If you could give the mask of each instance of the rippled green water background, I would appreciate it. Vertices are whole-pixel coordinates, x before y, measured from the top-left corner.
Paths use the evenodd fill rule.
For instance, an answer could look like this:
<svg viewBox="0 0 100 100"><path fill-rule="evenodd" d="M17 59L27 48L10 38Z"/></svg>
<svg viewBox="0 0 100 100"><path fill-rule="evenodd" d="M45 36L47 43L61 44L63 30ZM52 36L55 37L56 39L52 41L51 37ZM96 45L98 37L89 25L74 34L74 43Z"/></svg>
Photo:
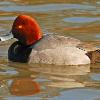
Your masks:
<svg viewBox="0 0 100 100"><path fill-rule="evenodd" d="M13 63L8 61L7 58L7 50L11 43L16 40L13 39L6 42L0 42L0 100L100 100L100 64L89 65L83 66L59 66L40 64L35 64L31 65L18 63ZM37 20L41 27L44 33L55 33L67 36L71 36L79 39L95 46L100 47L100 1L98 0L0 0L0 34L3 34L8 33L11 29L12 24L17 15L22 14L27 14L33 17Z"/></svg>

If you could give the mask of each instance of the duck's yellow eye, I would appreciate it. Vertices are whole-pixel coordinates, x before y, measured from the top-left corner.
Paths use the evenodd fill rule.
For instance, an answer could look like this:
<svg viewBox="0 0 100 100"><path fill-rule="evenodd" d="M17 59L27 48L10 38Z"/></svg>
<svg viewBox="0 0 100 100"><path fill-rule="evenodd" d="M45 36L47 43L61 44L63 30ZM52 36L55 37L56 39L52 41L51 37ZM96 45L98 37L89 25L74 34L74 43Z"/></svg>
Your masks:
<svg viewBox="0 0 100 100"><path fill-rule="evenodd" d="M21 29L21 28L24 26L20 25L17 27Z"/></svg>

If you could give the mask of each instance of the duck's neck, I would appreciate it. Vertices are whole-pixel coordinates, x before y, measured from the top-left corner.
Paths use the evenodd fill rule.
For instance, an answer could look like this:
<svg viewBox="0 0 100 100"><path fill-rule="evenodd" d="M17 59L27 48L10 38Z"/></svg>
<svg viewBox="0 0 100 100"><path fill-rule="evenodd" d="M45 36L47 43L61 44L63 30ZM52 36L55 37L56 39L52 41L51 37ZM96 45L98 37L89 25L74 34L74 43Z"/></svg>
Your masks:
<svg viewBox="0 0 100 100"><path fill-rule="evenodd" d="M19 41L17 41L18 45L19 45L23 48L34 48L35 45L39 42L40 42L40 40L44 38L45 35L43 36L31 44L28 45L24 44Z"/></svg>

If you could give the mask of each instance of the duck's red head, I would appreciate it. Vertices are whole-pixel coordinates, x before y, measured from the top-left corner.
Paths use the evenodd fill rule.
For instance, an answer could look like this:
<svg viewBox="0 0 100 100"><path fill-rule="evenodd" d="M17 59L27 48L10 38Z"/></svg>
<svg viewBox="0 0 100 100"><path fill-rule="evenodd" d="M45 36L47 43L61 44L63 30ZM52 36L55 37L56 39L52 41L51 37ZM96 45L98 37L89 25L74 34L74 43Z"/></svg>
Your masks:
<svg viewBox="0 0 100 100"><path fill-rule="evenodd" d="M19 16L15 19L15 20L13 24L12 28L11 32L12 30L12 33L16 39L17 39L24 45L29 45L33 44L37 41L42 37L42 32L39 25L36 21L36 20L29 16L25 15L21 15Z"/></svg>

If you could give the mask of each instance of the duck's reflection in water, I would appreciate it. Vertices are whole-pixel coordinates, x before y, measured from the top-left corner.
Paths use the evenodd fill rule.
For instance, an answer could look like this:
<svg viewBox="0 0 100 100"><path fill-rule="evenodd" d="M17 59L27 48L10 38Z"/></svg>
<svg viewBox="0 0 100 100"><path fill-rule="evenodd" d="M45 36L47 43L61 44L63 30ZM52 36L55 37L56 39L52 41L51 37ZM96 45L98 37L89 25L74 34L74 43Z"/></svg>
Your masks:
<svg viewBox="0 0 100 100"><path fill-rule="evenodd" d="M88 74L90 71L90 67L89 65L75 66L57 66L53 65L37 64L30 65L26 64L16 63L10 63L12 62L8 63L8 68L9 66L15 69L18 73L17 75L13 77L14 76L8 77L11 78L6 80L4 79L6 84L1 84L6 92L6 89L4 87L7 87L8 93L4 94L7 95L24 96L32 96L37 94L39 97L44 98L46 96L53 97L57 95L60 95L60 92L67 89L77 88L84 87L87 85L83 83L89 80Z"/></svg>
<svg viewBox="0 0 100 100"><path fill-rule="evenodd" d="M9 89L11 94L13 95L20 96L25 96L32 95L36 94L40 92L40 87L39 83L38 83L32 79L30 78L16 78L18 79L14 79L11 83L10 85L10 89Z"/></svg>
<svg viewBox="0 0 100 100"><path fill-rule="evenodd" d="M34 72L34 71L40 74L41 74L41 78L44 79L46 79L50 81L46 81L43 83L41 84L47 87L63 88L72 88L81 87L85 87L85 85L83 81L88 79L89 77L87 75L90 71L90 67L89 65L75 66L63 66L47 65L42 65L44 64L39 65L35 64L34 66L35 66L34 68L32 64L30 68L29 69L29 70ZM33 76L32 74L31 77Z"/></svg>
<svg viewBox="0 0 100 100"><path fill-rule="evenodd" d="M16 79L2 80L0 83L0 96L4 96L2 97L9 96L32 96L39 93L41 90L40 91L40 86L38 82L34 81L34 79L28 78L14 78Z"/></svg>
<svg viewBox="0 0 100 100"><path fill-rule="evenodd" d="M89 71L90 73L90 65L82 65L72 66L68 66L64 65L66 66L60 65L55 65L41 64L34 64L32 65L28 65L30 66L29 69L31 71L39 72L44 74L57 75L62 75L60 76L65 75L65 76L68 75L86 75Z"/></svg>

